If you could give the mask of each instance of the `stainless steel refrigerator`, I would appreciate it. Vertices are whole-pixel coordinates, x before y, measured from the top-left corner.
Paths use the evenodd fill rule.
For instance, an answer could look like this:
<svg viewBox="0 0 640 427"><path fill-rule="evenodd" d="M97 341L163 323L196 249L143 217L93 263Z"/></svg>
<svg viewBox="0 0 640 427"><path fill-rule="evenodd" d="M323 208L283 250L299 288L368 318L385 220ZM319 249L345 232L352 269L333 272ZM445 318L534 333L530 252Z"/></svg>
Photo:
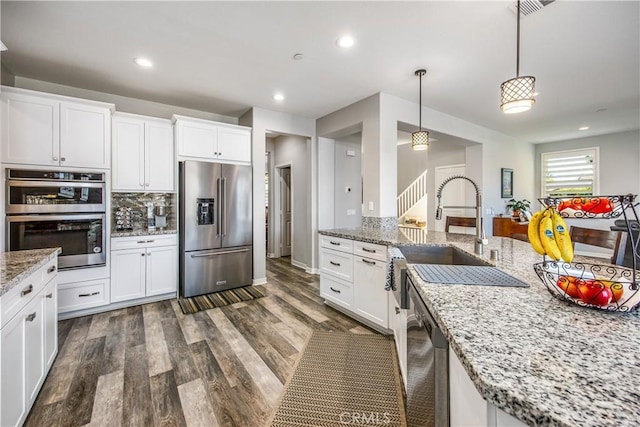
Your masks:
<svg viewBox="0 0 640 427"><path fill-rule="evenodd" d="M179 162L179 193L180 293L183 298L230 289L252 284L252 168L248 166L190 161Z"/></svg>

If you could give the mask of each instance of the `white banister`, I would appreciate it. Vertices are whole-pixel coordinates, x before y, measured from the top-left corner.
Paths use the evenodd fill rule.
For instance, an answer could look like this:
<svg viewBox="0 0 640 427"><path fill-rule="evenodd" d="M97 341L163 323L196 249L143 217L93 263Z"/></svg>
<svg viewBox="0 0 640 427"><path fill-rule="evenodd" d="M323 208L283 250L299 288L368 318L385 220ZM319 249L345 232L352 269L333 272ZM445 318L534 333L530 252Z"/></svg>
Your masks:
<svg viewBox="0 0 640 427"><path fill-rule="evenodd" d="M427 170L426 170L412 182L397 198L397 215L399 218L406 214L406 213L427 194Z"/></svg>

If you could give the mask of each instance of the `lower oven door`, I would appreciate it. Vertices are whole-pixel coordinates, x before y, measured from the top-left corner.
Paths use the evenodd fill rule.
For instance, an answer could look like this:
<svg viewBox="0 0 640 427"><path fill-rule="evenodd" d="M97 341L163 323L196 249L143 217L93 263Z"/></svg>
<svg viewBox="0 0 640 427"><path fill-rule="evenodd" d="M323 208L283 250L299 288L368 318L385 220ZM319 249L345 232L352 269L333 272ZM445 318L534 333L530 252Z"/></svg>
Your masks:
<svg viewBox="0 0 640 427"><path fill-rule="evenodd" d="M106 265L105 231L106 219L106 214L67 214L65 215L33 215L7 216L7 250L12 251L59 247L63 250L58 259L59 269L101 266Z"/></svg>
<svg viewBox="0 0 640 427"><path fill-rule="evenodd" d="M406 406L407 424L411 427L449 427L448 358L448 343L408 277L407 282L410 300L410 305L407 318L407 371Z"/></svg>

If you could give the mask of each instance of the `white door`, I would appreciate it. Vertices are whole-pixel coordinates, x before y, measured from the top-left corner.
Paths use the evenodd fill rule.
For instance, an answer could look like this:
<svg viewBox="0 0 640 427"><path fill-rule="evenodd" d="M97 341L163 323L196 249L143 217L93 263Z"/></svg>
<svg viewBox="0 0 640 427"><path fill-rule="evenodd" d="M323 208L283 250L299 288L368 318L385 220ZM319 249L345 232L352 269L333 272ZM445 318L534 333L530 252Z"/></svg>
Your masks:
<svg viewBox="0 0 640 427"><path fill-rule="evenodd" d="M388 328L388 300L389 292L384 289L386 274L386 262L360 257L354 257L354 307L357 314L385 328Z"/></svg>
<svg viewBox="0 0 640 427"><path fill-rule="evenodd" d="M145 296L145 279L146 251L143 249L134 249L111 251L111 302L123 301L143 297Z"/></svg>
<svg viewBox="0 0 640 427"><path fill-rule="evenodd" d="M106 169L110 167L111 125L111 114L108 108L99 107L68 103L61 103L60 108L60 165L91 168L102 168Z"/></svg>
<svg viewBox="0 0 640 427"><path fill-rule="evenodd" d="M281 233L280 241L281 247L280 256L291 256L292 238L292 204L291 181L291 170L290 166L285 168L280 168L280 211L281 225L280 229Z"/></svg>
<svg viewBox="0 0 640 427"><path fill-rule="evenodd" d="M442 206L467 206L472 204L467 201L466 196L470 183L462 179L457 179L448 183L443 190L441 202ZM466 175L466 165L451 165L447 166L436 167L434 175L435 181L436 194L439 187L444 180L454 175ZM445 208L442 212L441 220L435 220L435 231L445 231L446 216L475 217L477 213L472 209ZM467 227L455 227L451 226L450 232L471 234L475 234L475 229ZM436 198L436 209L438 202Z"/></svg>
<svg viewBox="0 0 640 427"><path fill-rule="evenodd" d="M45 372L48 372L49 367L51 366L57 353L57 337L58 333L57 322L57 279L51 280L42 293L44 301L44 350Z"/></svg>
<svg viewBox="0 0 640 427"><path fill-rule="evenodd" d="M218 158L222 160L238 162L251 162L251 133L249 130L220 127L218 129Z"/></svg>
<svg viewBox="0 0 640 427"><path fill-rule="evenodd" d="M50 166L59 164L59 139L60 135L59 128L59 102L36 97L13 94L3 94L2 103L2 158L3 162Z"/></svg>
<svg viewBox="0 0 640 427"><path fill-rule="evenodd" d="M23 310L0 330L0 409L0 426L19 426L26 415L26 398L27 394L25 386L25 327L26 321L24 315L25 310Z"/></svg>
<svg viewBox="0 0 640 427"><path fill-rule="evenodd" d="M145 185L147 191L169 192L175 191L174 182L175 163L174 158L173 127L170 122L165 123L161 122L150 121L146 123L145 132Z"/></svg>
<svg viewBox="0 0 640 427"><path fill-rule="evenodd" d="M112 177L113 190L122 190L129 191L144 190L144 160L145 134L144 121L134 118L117 116L113 118L113 144L112 151L113 157L113 179Z"/></svg>
<svg viewBox="0 0 640 427"><path fill-rule="evenodd" d="M178 131L177 141L178 145L178 155L183 156L210 159L216 158L217 154L218 127L201 123L193 123L180 121L177 123Z"/></svg>
<svg viewBox="0 0 640 427"><path fill-rule="evenodd" d="M177 279L178 281L177 271L178 255L176 246L167 246L163 247L148 248L146 256L146 295L149 296L169 293L177 291Z"/></svg>
<svg viewBox="0 0 640 427"><path fill-rule="evenodd" d="M44 379L44 313L44 302L42 298L36 297L29 303L24 312L25 330L25 370L26 376L25 385L27 393L26 398L27 402L31 402L35 400L41 383Z"/></svg>

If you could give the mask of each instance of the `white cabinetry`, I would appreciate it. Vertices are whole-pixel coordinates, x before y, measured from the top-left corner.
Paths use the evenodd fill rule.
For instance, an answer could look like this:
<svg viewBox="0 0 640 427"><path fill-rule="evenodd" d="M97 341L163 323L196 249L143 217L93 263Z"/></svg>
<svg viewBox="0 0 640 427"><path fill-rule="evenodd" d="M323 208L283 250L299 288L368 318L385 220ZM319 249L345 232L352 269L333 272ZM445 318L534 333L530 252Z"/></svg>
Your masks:
<svg viewBox="0 0 640 427"><path fill-rule="evenodd" d="M17 426L23 423L43 383L47 373L57 353L56 281L57 259L53 259L0 298L1 323L0 340L0 426Z"/></svg>
<svg viewBox="0 0 640 427"><path fill-rule="evenodd" d="M117 191L149 191L168 192L175 191L174 180L175 164L174 159L173 126L169 120L165 120L127 114L117 113L113 119L113 143L112 147L113 167L112 190Z"/></svg>
<svg viewBox="0 0 640 427"><path fill-rule="evenodd" d="M184 158L189 158L243 164L251 164L251 128L174 115L173 119L176 126L176 136L178 156Z"/></svg>
<svg viewBox="0 0 640 427"><path fill-rule="evenodd" d="M406 374L407 354L407 310L400 308L400 305L393 296L389 296L389 327L393 332L400 369L405 386L406 388L407 380Z"/></svg>
<svg viewBox="0 0 640 427"><path fill-rule="evenodd" d="M450 426L497 427L527 427L525 424L498 408L494 405L485 401L475 387L453 349L449 345L449 381L450 403Z"/></svg>
<svg viewBox="0 0 640 427"><path fill-rule="evenodd" d="M385 246L320 235L320 294L327 301L343 309L348 314L371 325L387 330L389 326L388 316L389 293L384 289L387 264Z"/></svg>
<svg viewBox="0 0 640 427"><path fill-rule="evenodd" d="M111 267L111 302L117 302L158 295L173 293L177 293L177 269L178 257L176 235L155 235L148 236L117 238L112 238Z"/></svg>
<svg viewBox="0 0 640 427"><path fill-rule="evenodd" d="M111 114L113 105L3 86L0 97L2 110L2 162L9 163L50 166L61 166L100 169L108 169L110 165Z"/></svg>

